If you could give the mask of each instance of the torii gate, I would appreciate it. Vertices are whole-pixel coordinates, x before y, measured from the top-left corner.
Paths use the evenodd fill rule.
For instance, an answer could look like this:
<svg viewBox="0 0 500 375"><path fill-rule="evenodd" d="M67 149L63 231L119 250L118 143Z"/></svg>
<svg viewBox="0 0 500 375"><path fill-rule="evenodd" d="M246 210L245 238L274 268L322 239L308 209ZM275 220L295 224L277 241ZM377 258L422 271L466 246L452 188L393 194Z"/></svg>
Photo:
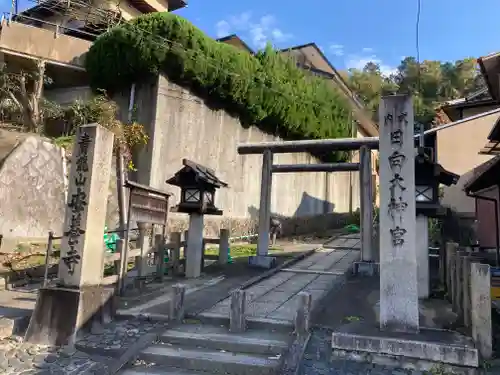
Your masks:
<svg viewBox="0 0 500 375"><path fill-rule="evenodd" d="M361 242L361 261L368 263L374 262L372 225L373 219L373 185L371 173L372 169L371 162L371 149L378 149L378 138L374 137L367 138L314 140L275 142L267 142L255 144L238 145L238 151L240 155L263 154L259 218L257 255L248 259L251 265L267 268L273 267L276 258L268 256L270 238L269 233L269 225L271 212L272 173L322 172L359 171L360 179ZM316 151L347 151L350 150L360 150L360 163L333 163L311 164L295 164L273 165L273 154L282 153L296 153Z"/></svg>

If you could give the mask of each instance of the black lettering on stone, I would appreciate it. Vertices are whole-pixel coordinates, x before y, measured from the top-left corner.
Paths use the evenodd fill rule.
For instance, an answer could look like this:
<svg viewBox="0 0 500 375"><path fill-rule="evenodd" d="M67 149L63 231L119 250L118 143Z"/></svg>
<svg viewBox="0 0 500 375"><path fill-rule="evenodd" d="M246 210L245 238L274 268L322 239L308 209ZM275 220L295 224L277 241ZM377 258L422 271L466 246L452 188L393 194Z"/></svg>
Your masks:
<svg viewBox="0 0 500 375"><path fill-rule="evenodd" d="M397 226L393 229L390 229L390 232L393 246L401 246L404 244L405 240L404 241L404 236L407 232L406 229Z"/></svg>
<svg viewBox="0 0 500 375"><path fill-rule="evenodd" d="M73 275L75 271L75 266L81 261L81 254L79 254L77 247L80 242L81 235L85 234L85 230L81 228L82 215L88 204L88 198L84 188L87 182L87 177L85 174L89 171L88 162L88 149L92 139L87 133L82 132L78 141L78 151L75 162L76 166L76 175L73 182L76 189L68 202L68 206L71 210L71 217L68 229L63 233L68 239L68 250L63 258L63 262L67 266L69 275Z"/></svg>

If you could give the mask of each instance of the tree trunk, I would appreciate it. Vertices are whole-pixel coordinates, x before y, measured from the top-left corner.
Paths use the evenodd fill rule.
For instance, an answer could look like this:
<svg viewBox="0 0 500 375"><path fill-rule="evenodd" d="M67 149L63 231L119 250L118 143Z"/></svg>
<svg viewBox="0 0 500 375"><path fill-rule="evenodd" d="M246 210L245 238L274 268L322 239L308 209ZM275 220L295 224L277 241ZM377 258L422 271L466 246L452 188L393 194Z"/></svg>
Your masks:
<svg viewBox="0 0 500 375"><path fill-rule="evenodd" d="M42 115L40 107L40 101L42 96L45 73L45 61L39 60L37 63L37 70L33 79L33 89L30 93L27 87L29 82L26 74L22 74L19 80L20 90L20 101L22 105L23 121L28 131L35 132L40 130L42 119Z"/></svg>

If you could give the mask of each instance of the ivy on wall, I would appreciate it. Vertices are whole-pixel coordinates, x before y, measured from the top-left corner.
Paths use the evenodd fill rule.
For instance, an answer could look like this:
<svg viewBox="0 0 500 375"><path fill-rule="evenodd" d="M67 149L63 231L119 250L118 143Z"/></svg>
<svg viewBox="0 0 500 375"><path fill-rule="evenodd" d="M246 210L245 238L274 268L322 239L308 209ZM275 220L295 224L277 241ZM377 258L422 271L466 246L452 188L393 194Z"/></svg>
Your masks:
<svg viewBox="0 0 500 375"><path fill-rule="evenodd" d="M142 82L149 77L164 73L171 81L189 89L206 100L213 107L221 108L239 117L243 125L255 125L265 132L281 136L286 139L316 139L349 137L351 132L350 107L331 82L311 75L297 67L293 60L283 57L269 46L264 50L252 55L233 46L213 40L185 19L169 12L144 15L128 23L117 26L98 38L88 52L86 59L86 67L92 87L110 92L128 87L135 82ZM346 152L327 155L329 160L342 160L346 158Z"/></svg>

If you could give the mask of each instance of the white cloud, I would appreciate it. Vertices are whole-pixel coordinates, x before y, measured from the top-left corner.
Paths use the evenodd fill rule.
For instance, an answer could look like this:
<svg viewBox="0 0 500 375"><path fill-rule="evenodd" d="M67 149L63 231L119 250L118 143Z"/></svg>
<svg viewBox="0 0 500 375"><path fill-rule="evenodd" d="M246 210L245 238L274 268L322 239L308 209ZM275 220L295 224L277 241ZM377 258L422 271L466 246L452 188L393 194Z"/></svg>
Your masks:
<svg viewBox="0 0 500 375"><path fill-rule="evenodd" d="M331 44L329 47L329 51L334 55L340 57L344 55L344 46L339 44Z"/></svg>
<svg viewBox="0 0 500 375"><path fill-rule="evenodd" d="M219 21L216 25L216 33L218 38L228 35L231 30L235 30L240 32L242 37L249 37L253 46L259 49L264 48L268 42L275 43L281 43L293 38L292 34L284 32L281 28L278 27L276 18L272 15L265 15L261 17L256 21L252 20L252 12L245 12L238 15L232 15L226 20Z"/></svg>
<svg viewBox="0 0 500 375"><path fill-rule="evenodd" d="M346 67L349 69L355 69L362 70L368 62L372 62L379 65L382 75L387 76L395 73L398 68L383 63L383 61L374 54L370 55L361 54L359 55L350 55L346 61Z"/></svg>
<svg viewBox="0 0 500 375"><path fill-rule="evenodd" d="M364 47L362 50L363 53L373 53L374 51L374 49L369 47Z"/></svg>
<svg viewBox="0 0 500 375"><path fill-rule="evenodd" d="M229 34L231 30L231 26L228 21L222 20L216 23L216 34L217 38L221 38L226 36L229 35Z"/></svg>
<svg viewBox="0 0 500 375"><path fill-rule="evenodd" d="M234 28L238 30L247 29L249 26L250 20L252 16L252 12L244 12L239 15L234 16L234 15L229 17L229 21L232 26L234 26Z"/></svg>

